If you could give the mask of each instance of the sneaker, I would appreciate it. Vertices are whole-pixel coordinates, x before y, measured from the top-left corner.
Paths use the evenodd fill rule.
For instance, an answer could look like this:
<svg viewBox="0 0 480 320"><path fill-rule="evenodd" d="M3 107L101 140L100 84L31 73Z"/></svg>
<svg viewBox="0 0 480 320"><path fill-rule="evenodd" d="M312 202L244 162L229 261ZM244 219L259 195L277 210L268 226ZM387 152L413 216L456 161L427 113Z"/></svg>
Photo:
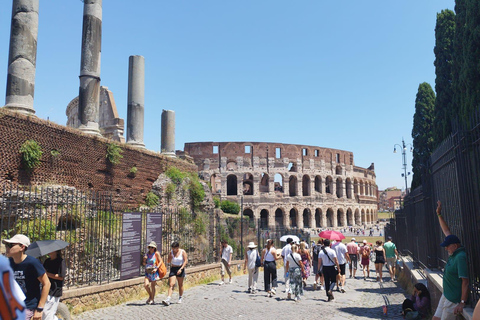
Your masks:
<svg viewBox="0 0 480 320"><path fill-rule="evenodd" d="M313 290L317 290L317 283L314 283L313 286Z"/></svg>
<svg viewBox="0 0 480 320"><path fill-rule="evenodd" d="M147 305L151 304L151 300L149 298L146 302Z"/></svg>
<svg viewBox="0 0 480 320"><path fill-rule="evenodd" d="M322 284L320 287L320 291L321 289L322 291L326 289L325 288Z"/></svg>
<svg viewBox="0 0 480 320"><path fill-rule="evenodd" d="M179 299L177 303L180 304L182 304L183 300L182 297L179 297Z"/></svg>
<svg viewBox="0 0 480 320"><path fill-rule="evenodd" d="M298 302L299 300L296 296L294 299L294 302Z"/></svg>
<svg viewBox="0 0 480 320"><path fill-rule="evenodd" d="M230 280L229 278L229 282L227 283L232 284L233 283L231 278Z"/></svg>
<svg viewBox="0 0 480 320"><path fill-rule="evenodd" d="M345 293L345 289L342 287L341 286L340 291L341 293Z"/></svg>
<svg viewBox="0 0 480 320"><path fill-rule="evenodd" d="M250 288L248 288L247 293L252 293L252 289Z"/></svg>
<svg viewBox="0 0 480 320"><path fill-rule="evenodd" d="M276 295L276 290L273 288L272 287L271 293L274 295Z"/></svg>
<svg viewBox="0 0 480 320"><path fill-rule="evenodd" d="M257 290L255 289L253 289L251 293L253 294L257 293Z"/></svg>
<svg viewBox="0 0 480 320"><path fill-rule="evenodd" d="M166 298L168 299L163 300L162 303L162 304L166 306L170 306L170 299Z"/></svg>
<svg viewBox="0 0 480 320"><path fill-rule="evenodd" d="M271 298L273 296L271 292L269 292L267 296L267 297Z"/></svg>
<svg viewBox="0 0 480 320"><path fill-rule="evenodd" d="M224 285L225 283L226 282L222 281L218 284L220 285Z"/></svg>

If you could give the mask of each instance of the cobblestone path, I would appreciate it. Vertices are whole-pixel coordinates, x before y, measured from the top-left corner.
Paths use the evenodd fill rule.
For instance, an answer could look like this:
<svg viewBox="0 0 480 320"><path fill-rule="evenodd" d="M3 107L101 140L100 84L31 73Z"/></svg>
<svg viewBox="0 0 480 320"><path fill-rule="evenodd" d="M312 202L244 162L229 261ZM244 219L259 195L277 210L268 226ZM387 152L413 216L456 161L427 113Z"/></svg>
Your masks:
<svg viewBox="0 0 480 320"><path fill-rule="evenodd" d="M145 305L145 300L128 302L121 305L85 312L73 318L77 320L110 319L120 320L163 319L253 319L319 319L337 320L344 319L401 319L401 305L405 297L404 290L395 282L391 282L388 272L384 269L384 283L377 282L373 264L371 264L370 279L364 280L360 269L356 279L349 279L347 274L346 293L334 292L335 300L327 303L325 291L313 290L314 276L309 277L303 298L297 302L286 299L286 294L282 292L285 287L283 283L283 268L278 269L279 279L279 287L274 297L268 298L263 290L259 291L255 294L246 294L247 284L247 276L234 276L232 284L219 285L219 281L191 288L185 291L182 304L177 304L178 292L176 287L172 300L172 304L167 307L161 304L164 295L156 295L156 305ZM258 289L263 289L263 271L260 272ZM388 305L388 313L384 316L382 305Z"/></svg>

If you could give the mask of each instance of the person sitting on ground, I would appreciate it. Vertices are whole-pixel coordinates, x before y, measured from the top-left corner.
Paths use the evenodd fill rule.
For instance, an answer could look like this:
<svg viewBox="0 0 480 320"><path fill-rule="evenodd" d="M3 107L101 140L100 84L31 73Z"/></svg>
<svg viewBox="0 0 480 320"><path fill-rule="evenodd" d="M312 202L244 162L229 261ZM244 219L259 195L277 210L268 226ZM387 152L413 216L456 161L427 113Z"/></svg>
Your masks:
<svg viewBox="0 0 480 320"><path fill-rule="evenodd" d="M430 315L431 311L431 303L430 294L426 286L421 283L417 283L414 287L413 293L410 299L405 300L402 305L402 313L406 319L425 319Z"/></svg>

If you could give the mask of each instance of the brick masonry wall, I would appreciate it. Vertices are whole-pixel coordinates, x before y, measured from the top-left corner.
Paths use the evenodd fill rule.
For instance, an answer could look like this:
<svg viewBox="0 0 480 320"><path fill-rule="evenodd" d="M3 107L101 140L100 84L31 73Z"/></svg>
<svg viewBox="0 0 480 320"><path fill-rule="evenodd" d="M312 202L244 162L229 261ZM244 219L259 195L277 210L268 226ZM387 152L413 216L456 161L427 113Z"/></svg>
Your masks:
<svg viewBox="0 0 480 320"><path fill-rule="evenodd" d="M170 166L175 166L183 171L197 172L197 166L186 161L176 158L166 157L158 153L146 150L141 150L131 147L126 144L119 144L123 150L121 162L113 167L106 158L107 143L112 143L112 140L84 134L78 130L50 122L36 117L19 114L0 108L0 186L11 182L15 185L35 185L56 184L72 186L80 190L113 191L115 203L135 207L144 202L145 196L150 190L157 177ZM20 149L21 145L28 139L34 140L41 146L43 153L40 164L30 174L22 167ZM130 169L135 166L138 170L134 177L130 173ZM51 154L52 149L60 153L56 156Z"/></svg>

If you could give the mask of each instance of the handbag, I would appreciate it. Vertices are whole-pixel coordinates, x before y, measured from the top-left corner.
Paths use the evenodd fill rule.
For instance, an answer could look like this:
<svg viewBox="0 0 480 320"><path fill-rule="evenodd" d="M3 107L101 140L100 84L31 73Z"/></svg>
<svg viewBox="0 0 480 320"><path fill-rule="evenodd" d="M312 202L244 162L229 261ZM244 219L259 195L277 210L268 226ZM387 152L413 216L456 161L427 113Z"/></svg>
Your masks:
<svg viewBox="0 0 480 320"><path fill-rule="evenodd" d="M255 263L255 267L261 267L261 259L258 253L258 251L257 249L257 254Z"/></svg>
<svg viewBox="0 0 480 320"><path fill-rule="evenodd" d="M164 277L167 273L167 269L164 263L159 259L155 262L158 262L158 268L157 270L159 274L160 279Z"/></svg>

